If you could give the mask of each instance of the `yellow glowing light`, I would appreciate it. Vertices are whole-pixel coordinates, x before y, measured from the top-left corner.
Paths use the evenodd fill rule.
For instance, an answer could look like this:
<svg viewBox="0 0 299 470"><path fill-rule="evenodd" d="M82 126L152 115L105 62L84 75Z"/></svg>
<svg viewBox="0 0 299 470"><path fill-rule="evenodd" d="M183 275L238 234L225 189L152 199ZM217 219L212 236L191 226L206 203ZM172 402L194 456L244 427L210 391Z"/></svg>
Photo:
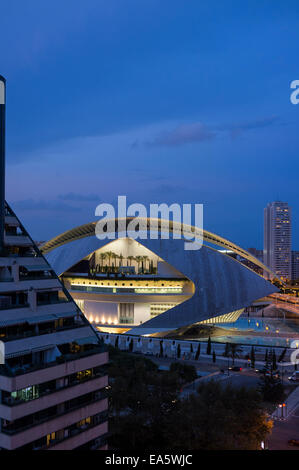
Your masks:
<svg viewBox="0 0 299 470"><path fill-rule="evenodd" d="M106 317L102 316L102 323L105 323L105 318Z"/></svg>
<svg viewBox="0 0 299 470"><path fill-rule="evenodd" d="M109 326L112 322L110 317L108 320L108 321Z"/></svg>
<svg viewBox="0 0 299 470"><path fill-rule="evenodd" d="M90 315L89 317L89 321L92 322L93 322L93 315Z"/></svg>
<svg viewBox="0 0 299 470"><path fill-rule="evenodd" d="M96 316L95 321L97 323L99 323L99 318L100 317Z"/></svg>

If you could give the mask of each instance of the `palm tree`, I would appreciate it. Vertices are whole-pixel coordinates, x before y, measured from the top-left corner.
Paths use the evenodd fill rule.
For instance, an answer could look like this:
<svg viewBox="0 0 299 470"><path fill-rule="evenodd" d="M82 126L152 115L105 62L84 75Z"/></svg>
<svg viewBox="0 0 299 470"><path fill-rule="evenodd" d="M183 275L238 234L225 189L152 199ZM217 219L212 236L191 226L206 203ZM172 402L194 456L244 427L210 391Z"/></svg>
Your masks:
<svg viewBox="0 0 299 470"><path fill-rule="evenodd" d="M115 253L112 253L112 257L114 261L114 265L116 269L116 262L118 258L119 260L119 255Z"/></svg>
<svg viewBox="0 0 299 470"><path fill-rule="evenodd" d="M143 257L141 256L136 256L135 259L137 263L138 267L138 274L139 272L140 263L141 263L143 259Z"/></svg>
<svg viewBox="0 0 299 470"><path fill-rule="evenodd" d="M108 259L108 266L110 269L111 265L111 258L113 258L114 253L110 251L109 251L105 253L107 254L106 255Z"/></svg>
<svg viewBox="0 0 299 470"><path fill-rule="evenodd" d="M132 261L135 261L135 257L131 255L127 257L127 259L129 262L129 266L132 266Z"/></svg>
<svg viewBox="0 0 299 470"><path fill-rule="evenodd" d="M145 264L144 265L146 269L146 262L149 261L149 257L145 255L144 257L143 255L143 260Z"/></svg>
<svg viewBox="0 0 299 470"><path fill-rule="evenodd" d="M105 253L100 253L99 257L101 262L101 268L103 268L103 264L105 259L107 258L107 254Z"/></svg>
<svg viewBox="0 0 299 470"><path fill-rule="evenodd" d="M119 267L122 266L123 261L124 259L124 257L121 253L118 257L119 261Z"/></svg>

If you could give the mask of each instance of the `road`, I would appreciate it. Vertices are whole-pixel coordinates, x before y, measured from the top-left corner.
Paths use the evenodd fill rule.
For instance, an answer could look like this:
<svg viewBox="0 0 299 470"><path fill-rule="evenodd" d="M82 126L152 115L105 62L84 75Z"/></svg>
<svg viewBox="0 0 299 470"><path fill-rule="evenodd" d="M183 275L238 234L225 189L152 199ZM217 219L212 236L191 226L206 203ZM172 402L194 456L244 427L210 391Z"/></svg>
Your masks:
<svg viewBox="0 0 299 470"><path fill-rule="evenodd" d="M268 446L269 450L299 450L299 447L292 446L288 444L288 440L295 439L299 440L299 405L295 410L293 414L287 419L282 421L274 420L274 427L271 435L268 442Z"/></svg>

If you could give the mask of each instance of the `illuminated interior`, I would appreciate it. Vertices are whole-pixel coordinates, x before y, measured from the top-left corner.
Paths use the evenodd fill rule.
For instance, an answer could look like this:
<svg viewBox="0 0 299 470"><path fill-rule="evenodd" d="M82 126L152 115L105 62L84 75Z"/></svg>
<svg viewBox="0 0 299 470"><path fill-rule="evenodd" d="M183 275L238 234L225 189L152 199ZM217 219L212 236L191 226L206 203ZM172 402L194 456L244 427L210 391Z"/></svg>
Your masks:
<svg viewBox="0 0 299 470"><path fill-rule="evenodd" d="M90 322L103 331L122 328L127 329L144 322L189 299L194 293L194 284L181 273L154 253L135 240L127 238L113 241L92 253L71 268L61 276L65 286Z"/></svg>

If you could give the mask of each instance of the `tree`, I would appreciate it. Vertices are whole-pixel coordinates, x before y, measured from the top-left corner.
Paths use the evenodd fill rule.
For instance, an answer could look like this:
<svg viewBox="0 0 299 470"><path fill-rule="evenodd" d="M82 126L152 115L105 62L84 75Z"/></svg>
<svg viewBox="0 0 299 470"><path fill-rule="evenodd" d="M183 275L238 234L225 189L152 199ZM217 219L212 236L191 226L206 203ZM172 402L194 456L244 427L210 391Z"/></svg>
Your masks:
<svg viewBox="0 0 299 470"><path fill-rule="evenodd" d="M266 364L268 361L268 349L266 349L265 356L264 360Z"/></svg>
<svg viewBox="0 0 299 470"><path fill-rule="evenodd" d="M193 346L191 342L190 344L190 353L192 356L193 352Z"/></svg>
<svg viewBox="0 0 299 470"><path fill-rule="evenodd" d="M135 259L137 263L138 268L138 272L139 274L140 266L140 265L143 261L143 256L136 256Z"/></svg>
<svg viewBox="0 0 299 470"><path fill-rule="evenodd" d="M100 256L101 265L100 263L101 272L103 267L104 261L107 257L106 253L100 253L99 258Z"/></svg>
<svg viewBox="0 0 299 470"><path fill-rule="evenodd" d="M223 352L224 357L228 357L229 356L229 352L230 348L229 347L229 343L226 343L225 348L224 354Z"/></svg>
<svg viewBox="0 0 299 470"><path fill-rule="evenodd" d="M109 251L107 253L106 251L106 256L108 259L108 266L112 265L111 264L111 259L113 255L113 252Z"/></svg>
<svg viewBox="0 0 299 470"><path fill-rule="evenodd" d="M131 338L129 345L129 352L132 352L133 350L133 338Z"/></svg>
<svg viewBox="0 0 299 470"><path fill-rule="evenodd" d="M150 263L150 274L153 274L153 261L151 258Z"/></svg>
<svg viewBox="0 0 299 470"><path fill-rule="evenodd" d="M284 348L284 349L280 355L278 359L278 362L283 362L283 360L287 351L287 348Z"/></svg>
<svg viewBox="0 0 299 470"><path fill-rule="evenodd" d="M162 357L163 357L164 353L163 348L163 340L161 340L160 343L160 351L159 356Z"/></svg>
<svg viewBox="0 0 299 470"><path fill-rule="evenodd" d="M177 358L179 359L181 355L181 349L180 342L177 347Z"/></svg>
<svg viewBox="0 0 299 470"><path fill-rule="evenodd" d="M255 366L255 350L253 345L251 348L250 361L251 359L251 367L254 368Z"/></svg>
<svg viewBox="0 0 299 470"><path fill-rule="evenodd" d="M272 427L272 423L268 418L263 408L259 394L253 390L225 387L216 382L210 381L198 387L198 393L190 395L187 399L180 401L179 405L166 417L165 428L168 447L172 449L213 450L260 450L260 443L266 438Z"/></svg>
<svg viewBox="0 0 299 470"><path fill-rule="evenodd" d="M119 346L119 336L117 336L115 342L115 348L118 348Z"/></svg>
<svg viewBox="0 0 299 470"><path fill-rule="evenodd" d="M260 378L259 389L262 395L264 401L267 401L276 404L284 400L285 396L283 382L272 374L265 374Z"/></svg>
<svg viewBox="0 0 299 470"><path fill-rule="evenodd" d="M120 253L119 257L118 255L119 263L119 267L122 266L124 258L124 256Z"/></svg>
<svg viewBox="0 0 299 470"><path fill-rule="evenodd" d="M273 348L272 361L272 368L274 372L275 370L276 372L277 368L276 353L274 349Z"/></svg>
<svg viewBox="0 0 299 470"><path fill-rule="evenodd" d="M197 350L195 356L195 360L198 360L200 355L200 349L201 347L199 342L198 345Z"/></svg>
<svg viewBox="0 0 299 470"><path fill-rule="evenodd" d="M265 440L271 428L271 422L265 413L260 394L253 390L228 387L213 381L201 384L196 393L185 399L178 396L181 384L194 380L197 375L194 367L178 361L171 365L169 371L160 371L155 363L144 357L132 355L109 346L110 362L108 368L108 375L113 378L113 386L108 390L109 406L109 443L112 448L121 450L142 448L180 451L184 449L189 450L259 450L261 441Z"/></svg>
<svg viewBox="0 0 299 470"><path fill-rule="evenodd" d="M216 357L215 350L213 350L213 363L216 363Z"/></svg>
<svg viewBox="0 0 299 470"><path fill-rule="evenodd" d="M149 257L145 255L144 254L143 259L145 269L147 269L147 261L149 261Z"/></svg>
<svg viewBox="0 0 299 470"><path fill-rule="evenodd" d="M235 357L236 358L238 358L241 351L241 348L237 345L239 344L233 343L229 343L229 351L228 356L232 358L232 362L234 366Z"/></svg>
<svg viewBox="0 0 299 470"><path fill-rule="evenodd" d="M129 260L129 266L132 266L132 261L135 260L135 257L131 255L126 258Z"/></svg>
<svg viewBox="0 0 299 470"><path fill-rule="evenodd" d="M170 365L170 372L174 372L177 373L180 378L182 382L187 383L192 382L197 378L197 374L196 370L194 366L184 363L179 362L175 362Z"/></svg>
<svg viewBox="0 0 299 470"><path fill-rule="evenodd" d="M209 355L211 354L211 339L209 335L207 346L206 354Z"/></svg>

